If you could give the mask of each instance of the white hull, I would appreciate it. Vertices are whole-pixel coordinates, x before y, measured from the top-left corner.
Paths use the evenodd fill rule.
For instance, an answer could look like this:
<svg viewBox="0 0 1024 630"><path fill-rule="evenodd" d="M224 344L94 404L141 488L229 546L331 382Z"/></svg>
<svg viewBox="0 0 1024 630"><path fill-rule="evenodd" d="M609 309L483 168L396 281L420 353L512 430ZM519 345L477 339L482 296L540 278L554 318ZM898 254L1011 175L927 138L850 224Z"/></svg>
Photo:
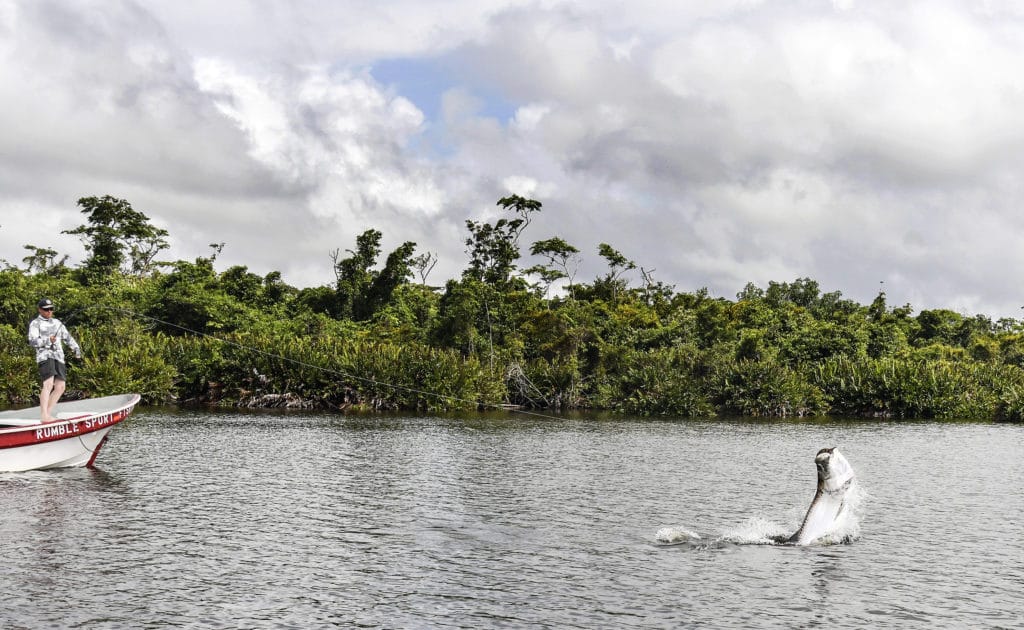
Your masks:
<svg viewBox="0 0 1024 630"><path fill-rule="evenodd" d="M140 398L136 393L60 404L57 409L60 421L43 424L31 418L32 413L38 413L38 408L0 413L0 472L15 472L70 467L91 466L113 426L126 419Z"/></svg>
<svg viewBox="0 0 1024 630"><path fill-rule="evenodd" d="M8 449L0 455L0 472L21 472L21 471L84 466L89 463L97 449L113 427L109 427L94 432L57 441Z"/></svg>

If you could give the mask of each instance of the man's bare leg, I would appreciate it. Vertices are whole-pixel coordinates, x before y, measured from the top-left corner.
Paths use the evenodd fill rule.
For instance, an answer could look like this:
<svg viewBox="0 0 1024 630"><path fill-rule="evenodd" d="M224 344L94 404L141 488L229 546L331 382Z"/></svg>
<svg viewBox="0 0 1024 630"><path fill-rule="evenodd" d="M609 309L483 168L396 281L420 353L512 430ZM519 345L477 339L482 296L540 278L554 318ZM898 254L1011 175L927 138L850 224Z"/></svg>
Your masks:
<svg viewBox="0 0 1024 630"><path fill-rule="evenodd" d="M66 382L63 380L54 378L54 380L52 389L49 396L47 415L51 420L55 419L53 413L56 406L66 387Z"/></svg>
<svg viewBox="0 0 1024 630"><path fill-rule="evenodd" d="M41 419L44 423L53 419L50 415L51 404L50 403L51 393L54 387L55 378L52 376L42 382L39 396L41 413Z"/></svg>

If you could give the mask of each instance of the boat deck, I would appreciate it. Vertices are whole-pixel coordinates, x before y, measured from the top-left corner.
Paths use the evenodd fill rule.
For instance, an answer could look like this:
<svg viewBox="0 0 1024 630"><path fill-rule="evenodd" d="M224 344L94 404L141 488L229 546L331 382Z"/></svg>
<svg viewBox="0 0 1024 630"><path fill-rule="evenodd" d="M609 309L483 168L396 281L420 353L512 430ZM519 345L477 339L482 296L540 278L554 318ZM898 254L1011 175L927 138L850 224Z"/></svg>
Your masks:
<svg viewBox="0 0 1024 630"><path fill-rule="evenodd" d="M134 394L129 394L57 403L55 415L57 422L80 419L107 412L133 403L138 397ZM11 410L0 412L0 429L16 427L28 427L42 424L40 419L41 411L38 405L34 407Z"/></svg>

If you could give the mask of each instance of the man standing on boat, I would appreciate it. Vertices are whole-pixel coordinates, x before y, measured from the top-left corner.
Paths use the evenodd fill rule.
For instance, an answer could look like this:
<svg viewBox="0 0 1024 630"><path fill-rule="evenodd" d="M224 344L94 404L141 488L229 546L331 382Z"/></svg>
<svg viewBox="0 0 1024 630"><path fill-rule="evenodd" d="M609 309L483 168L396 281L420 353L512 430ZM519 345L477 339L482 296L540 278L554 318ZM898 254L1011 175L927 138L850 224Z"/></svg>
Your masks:
<svg viewBox="0 0 1024 630"><path fill-rule="evenodd" d="M81 358L81 348L66 328L57 318L53 317L54 304L50 299L44 298L38 302L38 316L29 323L28 340L31 346L36 349L36 358L41 383L40 398L41 417L43 422L50 422L56 420L52 414L57 403L65 389L66 379L66 369L63 343L67 343L77 358Z"/></svg>

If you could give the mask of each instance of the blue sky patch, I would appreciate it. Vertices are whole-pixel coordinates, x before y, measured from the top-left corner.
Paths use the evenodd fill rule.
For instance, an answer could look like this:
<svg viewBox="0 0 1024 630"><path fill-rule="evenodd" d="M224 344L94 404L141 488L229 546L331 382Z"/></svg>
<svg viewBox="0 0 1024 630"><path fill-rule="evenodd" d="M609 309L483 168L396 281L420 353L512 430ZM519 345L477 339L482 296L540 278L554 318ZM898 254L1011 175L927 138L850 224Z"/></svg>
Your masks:
<svg viewBox="0 0 1024 630"><path fill-rule="evenodd" d="M373 77L384 86L390 86L400 95L408 99L422 111L428 122L434 122L440 119L442 96L446 91L456 88L461 88L480 100L482 105L479 116L496 118L503 126L514 116L517 106L504 98L496 87L473 82L454 68L453 64L443 59L433 58L428 59L394 58L378 60L371 65L370 71Z"/></svg>

